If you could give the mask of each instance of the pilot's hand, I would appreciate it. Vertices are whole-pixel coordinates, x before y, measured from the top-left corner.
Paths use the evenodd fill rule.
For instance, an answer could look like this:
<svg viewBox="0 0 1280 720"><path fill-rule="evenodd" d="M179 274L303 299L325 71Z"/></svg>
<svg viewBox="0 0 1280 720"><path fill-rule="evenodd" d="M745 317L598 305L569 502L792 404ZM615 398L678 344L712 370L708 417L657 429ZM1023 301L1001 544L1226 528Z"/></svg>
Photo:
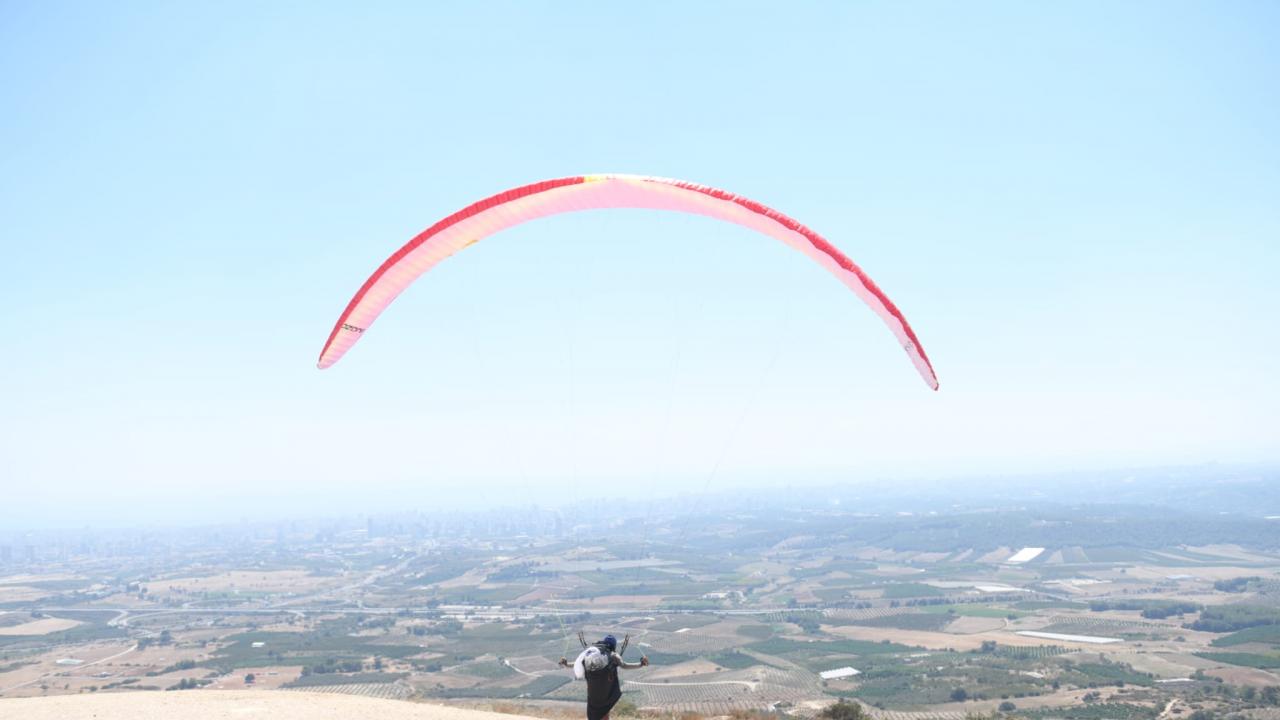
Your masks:
<svg viewBox="0 0 1280 720"><path fill-rule="evenodd" d="M563 657L559 659L558 664L560 667L564 667L568 668L569 664L566 658Z"/></svg>
<svg viewBox="0 0 1280 720"><path fill-rule="evenodd" d="M642 656L640 662L642 667L646 667L650 664L649 660L646 656Z"/></svg>

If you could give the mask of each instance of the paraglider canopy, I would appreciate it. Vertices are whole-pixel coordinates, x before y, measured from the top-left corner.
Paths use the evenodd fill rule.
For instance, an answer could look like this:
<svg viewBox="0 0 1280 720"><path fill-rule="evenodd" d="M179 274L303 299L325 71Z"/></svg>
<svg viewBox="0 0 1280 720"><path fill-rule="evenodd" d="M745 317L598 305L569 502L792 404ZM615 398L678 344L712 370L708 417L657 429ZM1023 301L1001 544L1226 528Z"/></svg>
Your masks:
<svg viewBox="0 0 1280 720"><path fill-rule="evenodd" d="M759 203L722 190L672 179L613 174L566 177L526 185L483 199L435 223L386 259L358 290L336 322L319 356L318 367L324 370L338 361L361 337L383 311L410 284L445 258L489 235L530 220L573 211L615 208L638 208L664 210L704 215L747 227L784 242L814 260L858 295L883 320L931 389L938 389L937 375L911 327L897 307L861 269L827 240L793 219Z"/></svg>

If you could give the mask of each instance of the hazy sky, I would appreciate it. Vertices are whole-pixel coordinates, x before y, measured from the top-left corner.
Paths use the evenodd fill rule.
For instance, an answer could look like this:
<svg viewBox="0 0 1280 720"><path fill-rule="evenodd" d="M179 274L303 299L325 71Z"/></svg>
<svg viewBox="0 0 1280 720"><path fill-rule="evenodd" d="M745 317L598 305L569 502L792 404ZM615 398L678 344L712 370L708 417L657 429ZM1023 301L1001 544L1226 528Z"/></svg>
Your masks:
<svg viewBox="0 0 1280 720"><path fill-rule="evenodd" d="M1280 5L1271 2L1035 3L375 3L72 3L0 2L0 233L6 269L0 291L5 391L0 407L0 524L63 524L425 506L434 502L502 503L536 494L552 499L771 483L1052 471L1153 464L1278 461L1280 258ZM486 240L444 263L401 297L342 364L320 373L313 363L339 311L380 261L431 222L485 195L538 179L598 171L664 175L720 186L781 209L833 240L876 279L911 319L940 376L941 392L929 392L875 315L821 269L777 242L715 221L639 211L582 214L533 223Z"/></svg>

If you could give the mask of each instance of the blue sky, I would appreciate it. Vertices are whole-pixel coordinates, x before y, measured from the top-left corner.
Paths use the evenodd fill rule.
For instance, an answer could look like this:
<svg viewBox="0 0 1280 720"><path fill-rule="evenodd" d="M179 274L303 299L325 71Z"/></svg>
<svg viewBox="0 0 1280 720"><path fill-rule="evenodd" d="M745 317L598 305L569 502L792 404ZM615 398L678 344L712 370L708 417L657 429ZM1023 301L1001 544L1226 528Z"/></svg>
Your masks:
<svg viewBox="0 0 1280 720"><path fill-rule="evenodd" d="M0 5L0 235L7 266L0 294L6 400L0 407L0 522L81 523L394 508L726 488L739 484L845 482L1208 462L1276 462L1280 335L1280 60L1275 3L568 3L184 4L7 2ZM447 261L400 298L348 358L328 372L314 370L315 356L346 301L384 257L428 224L480 197L540 178L619 171L681 178L737 191L792 215L832 240L873 276L909 316L940 374L941 392L929 392L874 315L820 269L774 241L703 219L630 211L558 217L497 235Z"/></svg>

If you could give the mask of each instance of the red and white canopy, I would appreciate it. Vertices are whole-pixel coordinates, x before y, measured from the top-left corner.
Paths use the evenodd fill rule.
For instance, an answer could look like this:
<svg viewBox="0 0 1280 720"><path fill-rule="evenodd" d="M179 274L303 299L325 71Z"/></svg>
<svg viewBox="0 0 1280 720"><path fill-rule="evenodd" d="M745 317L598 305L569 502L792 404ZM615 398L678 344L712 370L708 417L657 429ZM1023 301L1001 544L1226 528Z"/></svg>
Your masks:
<svg viewBox="0 0 1280 720"><path fill-rule="evenodd" d="M928 385L936 390L939 383L929 360L905 317L877 285L854 263L824 238L787 216L751 200L717 189L673 179L626 175L588 175L549 180L512 189L470 205L424 230L387 259L364 283L338 319L320 355L317 367L324 369L334 364L352 347L393 300L417 278L454 253L496 232L535 219L572 211L615 208L635 208L665 210L703 215L742 225L779 240L807 255L846 285L884 321Z"/></svg>

